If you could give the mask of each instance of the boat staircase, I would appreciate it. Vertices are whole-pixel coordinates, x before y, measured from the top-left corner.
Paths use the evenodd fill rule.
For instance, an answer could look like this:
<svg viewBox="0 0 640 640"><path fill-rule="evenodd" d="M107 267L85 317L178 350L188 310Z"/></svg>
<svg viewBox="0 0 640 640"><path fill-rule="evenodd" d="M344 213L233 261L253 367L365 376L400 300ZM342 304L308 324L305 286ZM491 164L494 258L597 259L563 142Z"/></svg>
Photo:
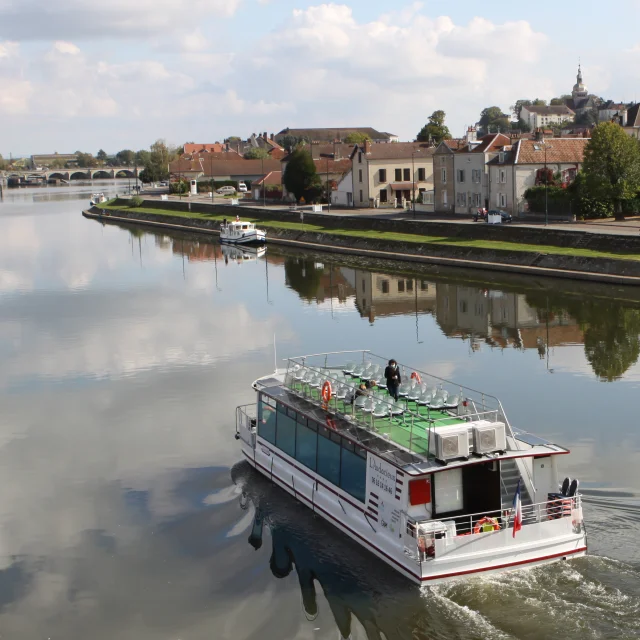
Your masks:
<svg viewBox="0 0 640 640"><path fill-rule="evenodd" d="M501 472L501 504L503 510L511 509L518 482L521 478L521 473L518 464L514 458L509 460L502 460L500 464ZM527 488L527 484L523 479L520 484L521 498L521 502L523 506L532 504L532 500Z"/></svg>

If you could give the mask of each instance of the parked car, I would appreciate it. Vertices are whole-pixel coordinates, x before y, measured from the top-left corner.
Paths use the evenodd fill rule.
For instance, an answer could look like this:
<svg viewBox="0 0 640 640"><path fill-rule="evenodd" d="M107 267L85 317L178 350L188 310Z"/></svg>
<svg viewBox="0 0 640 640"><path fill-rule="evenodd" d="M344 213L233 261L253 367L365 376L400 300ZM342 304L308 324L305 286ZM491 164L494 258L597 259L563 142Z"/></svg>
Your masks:
<svg viewBox="0 0 640 640"><path fill-rule="evenodd" d="M486 209L478 209L473 215L473 220L476 222L480 220L482 221L486 221L489 215L495 215L499 214L503 223L512 223L512 215L502 210L496 209L487 211Z"/></svg>
<svg viewBox="0 0 640 640"><path fill-rule="evenodd" d="M240 182L238 185L238 192L242 193L246 193L248 191L247 186L244 182Z"/></svg>
<svg viewBox="0 0 640 640"><path fill-rule="evenodd" d="M223 186L216 190L216 194L221 195L232 195L236 193L236 189L232 186Z"/></svg>

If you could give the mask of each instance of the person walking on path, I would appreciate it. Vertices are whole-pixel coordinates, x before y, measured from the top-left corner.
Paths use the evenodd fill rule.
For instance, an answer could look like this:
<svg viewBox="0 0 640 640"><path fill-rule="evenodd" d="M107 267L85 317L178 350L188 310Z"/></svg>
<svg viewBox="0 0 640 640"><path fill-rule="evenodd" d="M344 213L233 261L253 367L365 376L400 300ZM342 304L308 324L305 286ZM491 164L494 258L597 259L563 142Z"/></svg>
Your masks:
<svg viewBox="0 0 640 640"><path fill-rule="evenodd" d="M388 392L397 402L398 399L398 390L401 383L401 377L397 362L393 359L391 359L388 365L385 369L384 375L386 379Z"/></svg>

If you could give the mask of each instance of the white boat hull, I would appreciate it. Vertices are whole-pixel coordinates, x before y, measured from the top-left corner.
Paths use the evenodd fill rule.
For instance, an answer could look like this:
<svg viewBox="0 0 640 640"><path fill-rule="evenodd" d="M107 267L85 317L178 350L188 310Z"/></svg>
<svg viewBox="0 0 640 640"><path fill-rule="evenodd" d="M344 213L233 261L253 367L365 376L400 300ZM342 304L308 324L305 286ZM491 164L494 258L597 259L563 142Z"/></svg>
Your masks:
<svg viewBox="0 0 640 640"><path fill-rule="evenodd" d="M253 467L405 576L418 584L433 584L471 575L513 570L586 555L586 534L583 524L576 530L570 517L525 524L514 538L512 528L445 539L436 540L435 557L421 561L407 554L404 549L401 526L395 532L385 522L381 526L363 504L255 435L257 445L252 448L250 439L240 431L240 440L244 456Z"/></svg>
<svg viewBox="0 0 640 640"><path fill-rule="evenodd" d="M245 231L241 237L231 236L223 231L221 231L220 237L220 241L225 243L242 245L243 244L258 244L266 242L266 232L258 229Z"/></svg>

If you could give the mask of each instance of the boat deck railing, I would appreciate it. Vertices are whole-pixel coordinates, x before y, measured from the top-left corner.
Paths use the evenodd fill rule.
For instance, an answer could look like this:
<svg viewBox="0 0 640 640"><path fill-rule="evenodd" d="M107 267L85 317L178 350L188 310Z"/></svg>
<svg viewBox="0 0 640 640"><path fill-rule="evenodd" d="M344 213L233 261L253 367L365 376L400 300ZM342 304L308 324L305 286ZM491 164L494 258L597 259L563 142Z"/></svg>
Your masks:
<svg viewBox="0 0 640 640"><path fill-rule="evenodd" d="M405 551L418 562L433 559L435 555L435 548L432 544L434 536L439 539L443 534L450 538L503 530L513 527L515 515L512 508L457 516L450 518L437 518L422 522L409 518L406 523L404 539ZM582 528L581 511L581 494L573 496L560 496L551 498L544 502L521 506L523 527L553 520L571 518L574 528ZM423 530L421 526L427 525L428 529ZM440 529L436 525L442 525Z"/></svg>
<svg viewBox="0 0 640 640"><path fill-rule="evenodd" d="M367 390L366 394L360 397L360 403L351 401L359 387L361 377L350 377L344 373L350 366L344 359L344 355L354 352L339 352L335 354L324 354L288 359L284 385L288 390L330 413L347 420L352 424L382 436L395 445L422 458L429 458L429 443L434 429L448 424L484 420L494 422L500 419L500 409L483 407L478 411L478 405L470 401L463 404L465 396L460 395L459 386L452 390L458 392L459 403L446 409L433 410L425 405L422 412L412 409L406 400L401 399L397 402L386 392L385 388ZM328 402L322 397L322 388L325 382L330 382L332 394ZM330 362L329 355L342 355L343 363ZM398 425L397 432L402 438L394 437L393 429L386 428ZM428 381L434 386L435 377L431 376ZM370 352L355 352L365 354Z"/></svg>

